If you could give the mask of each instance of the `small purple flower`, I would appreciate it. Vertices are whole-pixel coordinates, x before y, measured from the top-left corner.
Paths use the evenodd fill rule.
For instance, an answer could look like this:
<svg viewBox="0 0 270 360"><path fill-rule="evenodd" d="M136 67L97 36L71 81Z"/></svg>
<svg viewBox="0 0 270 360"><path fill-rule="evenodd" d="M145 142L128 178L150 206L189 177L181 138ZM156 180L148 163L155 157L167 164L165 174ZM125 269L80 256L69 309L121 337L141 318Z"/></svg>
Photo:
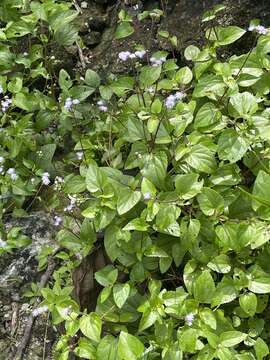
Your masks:
<svg viewBox="0 0 270 360"><path fill-rule="evenodd" d="M71 98L67 98L65 102L64 108L68 110L69 110L72 105L72 99Z"/></svg>
<svg viewBox="0 0 270 360"><path fill-rule="evenodd" d="M7 244L5 240L4 242L0 237L0 247L4 247L2 248L6 247Z"/></svg>
<svg viewBox="0 0 270 360"><path fill-rule="evenodd" d="M160 15L154 12L151 12L149 15L154 18L159 18L160 16Z"/></svg>
<svg viewBox="0 0 270 360"><path fill-rule="evenodd" d="M175 103L175 96L173 95L171 95L167 97L166 102L166 107L169 109L174 107Z"/></svg>
<svg viewBox="0 0 270 360"><path fill-rule="evenodd" d="M101 100L99 100L98 102L97 100L97 105L101 106L102 105L105 103Z"/></svg>
<svg viewBox="0 0 270 360"><path fill-rule="evenodd" d="M108 110L107 106L99 106L99 108L102 112L106 112Z"/></svg>
<svg viewBox="0 0 270 360"><path fill-rule="evenodd" d="M54 225L55 223L55 226L59 226L62 221L62 218L58 216L56 216L54 217L55 221Z"/></svg>
<svg viewBox="0 0 270 360"><path fill-rule="evenodd" d="M194 318L194 314L192 313L190 313L186 315L185 318L185 322L186 322L188 326L192 326Z"/></svg>
<svg viewBox="0 0 270 360"><path fill-rule="evenodd" d="M135 51L135 56L139 58L143 58L146 53L146 52L144 49L142 50Z"/></svg>
<svg viewBox="0 0 270 360"><path fill-rule="evenodd" d="M135 52L134 55L132 52L129 56L130 59L132 59L136 58Z"/></svg>
<svg viewBox="0 0 270 360"><path fill-rule="evenodd" d="M148 192L147 192L143 194L144 200L148 200L151 199L151 194Z"/></svg>
<svg viewBox="0 0 270 360"><path fill-rule="evenodd" d="M261 25L257 25L257 26L253 24L249 26L248 31L254 31L254 30L258 31L259 34L263 34L263 35L267 34L268 30L263 26Z"/></svg>
<svg viewBox="0 0 270 360"><path fill-rule="evenodd" d="M78 160L82 160L83 156L83 152L76 152L76 153Z"/></svg>
<svg viewBox="0 0 270 360"><path fill-rule="evenodd" d="M178 100L181 100L183 98L184 94L182 93L183 92L177 91L174 96L176 96L174 97Z"/></svg>
<svg viewBox="0 0 270 360"><path fill-rule="evenodd" d="M252 25L249 26L248 31L252 31L256 29L256 26L252 24Z"/></svg>
<svg viewBox="0 0 270 360"><path fill-rule="evenodd" d="M43 173L42 177L42 181L44 185L49 185L50 181L49 179L50 175L48 172L44 172L46 173Z"/></svg>
<svg viewBox="0 0 270 360"><path fill-rule="evenodd" d="M151 88L148 88L148 92L152 95L150 96L154 96L155 92L155 89L153 87L149 87Z"/></svg>
<svg viewBox="0 0 270 360"><path fill-rule="evenodd" d="M75 100L72 100L72 103L75 105L79 104L81 102L77 99L73 99Z"/></svg>
<svg viewBox="0 0 270 360"><path fill-rule="evenodd" d="M39 308L34 309L32 313L32 316L35 317L36 317L44 312L47 312L49 310L47 306L46 305Z"/></svg>
<svg viewBox="0 0 270 360"><path fill-rule="evenodd" d="M267 29L263 26L262 25L258 25L257 28L258 33L260 34L264 34L264 36L267 32Z"/></svg>
<svg viewBox="0 0 270 360"><path fill-rule="evenodd" d="M130 56L132 54L128 51L123 51L118 54L119 59L123 60L121 61L126 61Z"/></svg>
<svg viewBox="0 0 270 360"><path fill-rule="evenodd" d="M29 55L28 52L24 52L23 54L24 56L28 56Z"/></svg>
<svg viewBox="0 0 270 360"><path fill-rule="evenodd" d="M16 173L15 174L15 169L13 168L9 168L7 171L7 172L10 176L12 180L16 180L18 177Z"/></svg>

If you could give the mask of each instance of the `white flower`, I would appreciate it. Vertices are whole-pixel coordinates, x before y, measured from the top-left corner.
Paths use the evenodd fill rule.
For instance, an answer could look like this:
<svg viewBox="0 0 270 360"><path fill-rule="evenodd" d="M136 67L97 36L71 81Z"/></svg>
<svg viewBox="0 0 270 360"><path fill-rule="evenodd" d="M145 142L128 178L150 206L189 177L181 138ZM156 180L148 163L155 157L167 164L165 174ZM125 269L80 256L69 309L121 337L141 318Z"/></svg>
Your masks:
<svg viewBox="0 0 270 360"><path fill-rule="evenodd" d="M44 172L46 173L43 173L42 177L42 181L44 185L49 185L50 181L49 179L50 175L48 172Z"/></svg>
<svg viewBox="0 0 270 360"><path fill-rule="evenodd" d="M177 100L181 100L183 98L184 94L181 92L179 91L175 93L175 97Z"/></svg>
<svg viewBox="0 0 270 360"><path fill-rule="evenodd" d="M43 306L39 308L34 309L32 313L33 317L36 317L44 312L48 311L49 310L47 306L45 306L47 305Z"/></svg>
<svg viewBox="0 0 270 360"><path fill-rule="evenodd" d="M151 194L148 192L146 192L146 194L145 192L143 196L145 200L147 200L151 199Z"/></svg>
<svg viewBox="0 0 270 360"><path fill-rule="evenodd" d="M2 248L6 247L7 244L5 240L4 242L0 237L0 247L4 247Z"/></svg>
<svg viewBox="0 0 270 360"><path fill-rule="evenodd" d="M106 112L108 110L107 106L100 106L99 108L102 112Z"/></svg>
<svg viewBox="0 0 270 360"><path fill-rule="evenodd" d="M83 154L83 152L76 152L77 158L80 160L82 160Z"/></svg>
<svg viewBox="0 0 270 360"><path fill-rule="evenodd" d="M0 156L0 163L3 163L4 161L4 157Z"/></svg>
<svg viewBox="0 0 270 360"><path fill-rule="evenodd" d="M58 225L62 222L62 218L58 216L56 216L54 217L55 221L55 224L54 222L55 226L60 226Z"/></svg>
<svg viewBox="0 0 270 360"><path fill-rule="evenodd" d="M137 50L139 51L135 51L135 56L139 58L143 58L146 53L146 51L144 50Z"/></svg>
<svg viewBox="0 0 270 360"><path fill-rule="evenodd" d="M132 54L128 51L123 51L119 53L118 56L122 61L126 61L130 56Z"/></svg>
<svg viewBox="0 0 270 360"><path fill-rule="evenodd" d="M192 325L194 318L194 314L192 313L190 313L185 316L185 320L188 326L192 326Z"/></svg>

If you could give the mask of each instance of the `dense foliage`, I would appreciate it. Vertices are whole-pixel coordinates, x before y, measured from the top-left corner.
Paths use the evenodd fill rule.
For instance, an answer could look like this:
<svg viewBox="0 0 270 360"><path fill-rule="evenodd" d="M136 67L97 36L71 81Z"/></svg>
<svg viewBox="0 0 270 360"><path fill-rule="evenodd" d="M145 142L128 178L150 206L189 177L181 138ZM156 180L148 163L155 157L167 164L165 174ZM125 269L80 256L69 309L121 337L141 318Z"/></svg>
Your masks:
<svg viewBox="0 0 270 360"><path fill-rule="evenodd" d="M92 70L72 78L59 64L53 49L57 46L71 46L78 38L77 27L71 23L77 15L68 1L44 0L40 1L2 0L0 7L0 83L1 87L0 178L0 212L3 223L6 216L25 217L39 199L44 208L55 212L56 225L59 229L57 247L44 247L39 257L39 270L44 270L51 255L58 259L59 265L49 284L38 293L36 284L32 284L32 291L24 294L31 297L42 295L43 299L34 316L49 310L52 324L64 323L65 330L55 350L55 359L67 360L70 351L84 359L135 360L165 359L232 360L264 359L269 354L270 325L267 321L269 314L270 272L269 222L270 216L270 116L268 95L270 91L270 33L256 21L252 22L248 32L236 26L222 27L215 22L216 13L224 9L221 5L204 14L203 21L208 24L204 49L189 45L184 52L186 66L179 67L175 58L165 51L150 54L142 43L132 53L123 48L118 60L129 63L132 74L116 78L113 74L102 84L100 76ZM72 271L89 252L95 251L97 236L104 233L104 247L112 263L95 273L95 279L103 288L99 295L95 312L88 313L72 299ZM164 13L156 9L138 14L137 20L121 10L115 38L130 36L145 18L153 21ZM15 227L7 235L2 224L0 254L29 244L30 240ZM253 44L248 53L221 59L218 55L225 45L232 44L243 36L249 37ZM178 47L178 39L166 30L158 32L174 47ZM76 219L77 231L72 227Z"/></svg>

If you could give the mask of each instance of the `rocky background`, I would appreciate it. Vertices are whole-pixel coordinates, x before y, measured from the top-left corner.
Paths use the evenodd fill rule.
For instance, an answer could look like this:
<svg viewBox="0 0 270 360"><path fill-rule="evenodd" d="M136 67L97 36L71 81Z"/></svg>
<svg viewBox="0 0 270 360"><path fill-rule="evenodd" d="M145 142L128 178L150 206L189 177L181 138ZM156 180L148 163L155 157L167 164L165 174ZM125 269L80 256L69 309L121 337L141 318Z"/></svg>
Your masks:
<svg viewBox="0 0 270 360"><path fill-rule="evenodd" d="M142 43L151 52L163 49L171 53L171 46L167 40L156 35L160 29L169 31L170 35L177 35L179 46L173 50L180 66L184 61L183 54L186 47L191 44L201 47L205 43L204 35L205 25L201 25L202 14L216 4L221 4L222 0L162 0L93 0L72 2L80 13L76 21L80 29L79 33L84 45L80 57L76 45L63 49L54 49L54 55L61 60L60 68L64 67L73 77L79 72L82 76L87 68L98 71L103 80L112 73L118 75L128 75L130 71L128 64L118 60L118 52L127 50L134 51L135 44ZM57 230L54 225L53 215L42 212L33 212L28 218L16 219L6 219L6 227L23 226L23 232L32 239L32 244L25 248L17 250L12 255L1 257L0 262L0 360L14 359L14 351L22 339L23 331L31 310L28 299L22 295L24 290L28 288L30 283L39 281L41 274L36 271L37 265L36 256L43 245L56 245L55 236ZM246 29L251 19L258 18L265 27L270 27L270 0L226 0L222 3L228 7L218 15L218 24L223 25L236 25ZM32 333L32 337L24 357L26 360L53 359L53 348L60 335L59 329L50 326L47 318L42 316L36 320ZM118 19L118 14L122 7L130 15L135 15L143 10L162 9L167 13L166 19L161 19L152 24L151 20L143 21L141 30L129 37L119 40L114 40L114 35ZM229 56L234 53L243 53L249 51L250 39L250 34L248 33L219 56Z"/></svg>

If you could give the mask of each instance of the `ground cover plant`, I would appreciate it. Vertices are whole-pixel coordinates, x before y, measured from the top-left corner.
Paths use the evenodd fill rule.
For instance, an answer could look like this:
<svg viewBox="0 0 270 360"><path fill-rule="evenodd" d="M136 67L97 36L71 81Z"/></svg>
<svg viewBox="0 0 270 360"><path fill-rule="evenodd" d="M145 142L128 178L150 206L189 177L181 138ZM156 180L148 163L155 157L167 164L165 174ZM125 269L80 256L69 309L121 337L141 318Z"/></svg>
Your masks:
<svg viewBox="0 0 270 360"><path fill-rule="evenodd" d="M55 359L68 360L70 353L86 359L132 360L219 359L266 359L269 353L270 327L269 323L270 259L270 217L270 116L268 95L270 91L270 32L255 19L247 30L235 26L221 27L216 21L216 16L225 6L219 5L205 13L202 20L206 25L206 45L201 49L190 44L184 51L186 65L180 66L173 52L159 51L150 54L146 45L139 42L133 52L126 49L119 53L119 61L128 62L133 75L111 76L102 82L99 74L89 69L73 78L63 67L56 72L57 61L52 52L53 46L71 46L78 38L77 27L71 23L79 13L71 9L72 3L52 0L35 1L3 0L0 6L0 89L1 93L0 148L0 213L2 217L0 255L31 242L17 227L6 234L3 224L7 216L24 217L38 200L44 208L55 213L55 225L59 227L56 247L44 247L40 255L38 270L44 271L53 257L58 265L46 286L38 290L38 284L32 284L32 291L25 293L33 304L35 297L43 299L33 310L32 318L50 312L51 325L63 324L64 332L55 349ZM95 310L90 312L80 308L72 296L72 272L87 255L103 243L111 263L95 273L95 279L102 287ZM154 21L166 12L165 6L130 17L122 8L115 37L119 39L133 34L145 18ZM243 36L249 36L252 43L250 52L221 59L218 52ZM179 40L165 29L158 34L165 38L175 51L179 46ZM22 52L17 45L21 39L26 40ZM43 189L50 189L49 199Z"/></svg>

